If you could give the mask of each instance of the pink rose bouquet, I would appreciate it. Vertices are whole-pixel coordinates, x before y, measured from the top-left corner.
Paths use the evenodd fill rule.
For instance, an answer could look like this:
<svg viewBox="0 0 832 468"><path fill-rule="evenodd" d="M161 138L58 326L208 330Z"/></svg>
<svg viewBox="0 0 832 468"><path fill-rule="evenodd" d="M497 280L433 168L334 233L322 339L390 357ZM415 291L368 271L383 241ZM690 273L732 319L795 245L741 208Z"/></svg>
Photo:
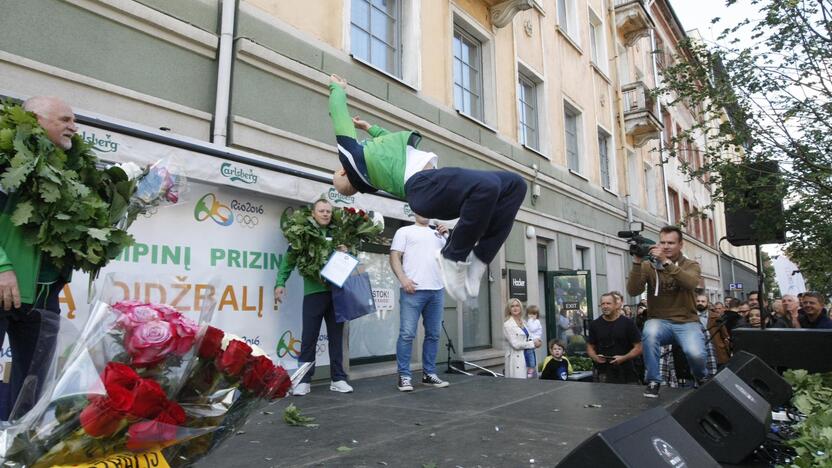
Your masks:
<svg viewBox="0 0 832 468"><path fill-rule="evenodd" d="M216 304L212 296L206 296L201 303L203 309L190 317L167 304L128 300L101 300L95 304L80 338L59 369L57 379L49 385L34 408L22 418L0 431L0 457L8 466L31 467L79 464L109 466L108 456L117 456L123 464L125 458L147 456L164 459L172 466L189 465L208 454L244 423L253 410L263 403L286 396L292 379L261 350L226 332L208 325Z"/></svg>

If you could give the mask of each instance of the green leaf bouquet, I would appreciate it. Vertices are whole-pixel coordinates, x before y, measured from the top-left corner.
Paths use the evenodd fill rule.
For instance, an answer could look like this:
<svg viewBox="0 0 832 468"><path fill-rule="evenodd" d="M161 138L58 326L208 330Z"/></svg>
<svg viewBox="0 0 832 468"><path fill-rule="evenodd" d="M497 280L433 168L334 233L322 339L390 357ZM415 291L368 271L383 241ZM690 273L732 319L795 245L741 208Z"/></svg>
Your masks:
<svg viewBox="0 0 832 468"><path fill-rule="evenodd" d="M374 241L383 230L383 218L379 215L352 208L334 207L329 227L329 240L326 230L313 219L311 207L304 207L284 215L281 224L283 232L291 248L290 253L301 276L311 278L319 278L321 270L335 247L339 245L346 245L354 254L362 243Z"/></svg>
<svg viewBox="0 0 832 468"><path fill-rule="evenodd" d="M128 203L136 188L136 184L120 167L112 167L102 170L97 167L98 160L88 144L78 135L73 136L71 149L65 151L51 143L35 116L18 105L5 103L0 110L0 188L14 199L15 203L11 216L12 223L21 229L27 238L60 269L68 267L95 272L120 253L123 248L133 243L133 238L124 230L113 225L126 214Z"/></svg>

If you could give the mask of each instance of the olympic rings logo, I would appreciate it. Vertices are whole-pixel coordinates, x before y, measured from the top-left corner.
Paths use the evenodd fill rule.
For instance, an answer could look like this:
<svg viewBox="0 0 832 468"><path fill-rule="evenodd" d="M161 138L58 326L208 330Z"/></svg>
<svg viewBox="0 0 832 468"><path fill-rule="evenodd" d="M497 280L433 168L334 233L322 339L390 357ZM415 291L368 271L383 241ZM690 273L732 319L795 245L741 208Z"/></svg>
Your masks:
<svg viewBox="0 0 832 468"><path fill-rule="evenodd" d="M255 216L246 214L236 213L236 221L242 225L249 228L254 228L259 222L259 218Z"/></svg>
<svg viewBox="0 0 832 468"><path fill-rule="evenodd" d="M221 203L213 193L207 193L195 204L194 215L195 219L200 222L210 219L219 225L224 227L231 226L236 221L239 226L250 228L255 228L259 223L259 217L252 213L264 214L264 209L262 205L254 205L249 202L242 203L236 200L232 200L230 206Z"/></svg>
<svg viewBox="0 0 832 468"><path fill-rule="evenodd" d="M288 330L279 338L276 348L276 354L278 358L282 358L288 355L293 358L298 359L300 355L300 349L301 341L294 338L290 330Z"/></svg>
<svg viewBox="0 0 832 468"><path fill-rule="evenodd" d="M196 203L194 211L194 216L197 221L201 222L210 218L216 223L222 226L230 226L234 221L234 215L229 207L220 203L213 193L207 193Z"/></svg>

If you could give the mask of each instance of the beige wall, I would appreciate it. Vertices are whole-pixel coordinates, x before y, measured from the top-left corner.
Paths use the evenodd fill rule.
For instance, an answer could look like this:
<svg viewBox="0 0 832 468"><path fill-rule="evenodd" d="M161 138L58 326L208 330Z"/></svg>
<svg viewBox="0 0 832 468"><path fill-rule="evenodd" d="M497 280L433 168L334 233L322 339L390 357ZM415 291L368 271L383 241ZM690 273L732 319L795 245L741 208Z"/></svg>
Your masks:
<svg viewBox="0 0 832 468"><path fill-rule="evenodd" d="M502 28L491 26L488 8L499 2L488 0L404 0L406 9L416 4L419 17L420 49L412 66L417 68L417 95L454 113L453 98L452 40L454 16L458 16L473 25L489 44L486 49L493 66L484 70L493 84L485 90L486 109L485 124L494 128L502 139L518 144L517 76L521 67L529 69L545 91L538 101L541 140L539 164L566 167L563 112L565 99L582 112L582 165L580 173L594 185L600 185L600 176L597 135L599 126L612 135L610 151L614 184L611 190L621 196L629 193L634 203L644 210L648 207L647 184L643 173L644 163L654 167L655 210L651 213L664 220L667 216L658 138L637 149L624 134L619 119L619 85L641 80L650 87L655 86L651 40L643 37L616 59L622 39L616 28L612 0L578 0L576 10L578 34L573 37L560 30L555 0L538 1L544 11L534 8L517 13L510 24ZM305 3L302 9L293 2L273 0L243 0L306 34L348 53L344 35L348 28L349 14L345 0L320 0ZM668 184L695 207L710 204L710 196L704 185L696 181L690 182L679 172L679 162L673 158L664 167ZM606 42L606 54L598 68L591 64L590 37L590 9L602 19ZM671 22L654 3L651 13L657 26L656 32L670 48L678 38ZM674 121L685 127L692 125L693 117L683 105L668 109ZM628 151L636 154L635 173L628 178ZM626 64L625 76L619 76L619 60Z"/></svg>
<svg viewBox="0 0 832 468"><path fill-rule="evenodd" d="M260 9L273 17L278 18L310 36L323 41L336 48L342 48L344 44L344 37L343 20L346 16L344 9L346 3L341 0L288 1L284 0L243 0L243 3L247 3Z"/></svg>

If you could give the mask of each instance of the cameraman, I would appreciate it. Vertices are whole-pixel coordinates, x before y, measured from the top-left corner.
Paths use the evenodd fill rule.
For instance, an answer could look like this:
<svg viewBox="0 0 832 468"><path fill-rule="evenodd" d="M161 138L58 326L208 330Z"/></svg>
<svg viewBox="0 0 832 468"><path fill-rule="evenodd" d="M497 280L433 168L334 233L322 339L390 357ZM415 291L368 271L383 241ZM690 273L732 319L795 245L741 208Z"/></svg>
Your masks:
<svg viewBox="0 0 832 468"><path fill-rule="evenodd" d="M659 366L661 345L679 344L686 355L693 377L700 382L707 376L706 365L707 354L704 336L695 305L695 290L700 283L701 271L698 263L685 257L681 252L684 243L682 231L677 226L665 226L660 231L659 244L651 248L650 255L654 261L645 261L640 257L634 255L634 260L627 284L627 290L630 295L637 296L647 290L647 319L644 325L642 337L647 386L644 392L645 397L658 398L661 380Z"/></svg>

